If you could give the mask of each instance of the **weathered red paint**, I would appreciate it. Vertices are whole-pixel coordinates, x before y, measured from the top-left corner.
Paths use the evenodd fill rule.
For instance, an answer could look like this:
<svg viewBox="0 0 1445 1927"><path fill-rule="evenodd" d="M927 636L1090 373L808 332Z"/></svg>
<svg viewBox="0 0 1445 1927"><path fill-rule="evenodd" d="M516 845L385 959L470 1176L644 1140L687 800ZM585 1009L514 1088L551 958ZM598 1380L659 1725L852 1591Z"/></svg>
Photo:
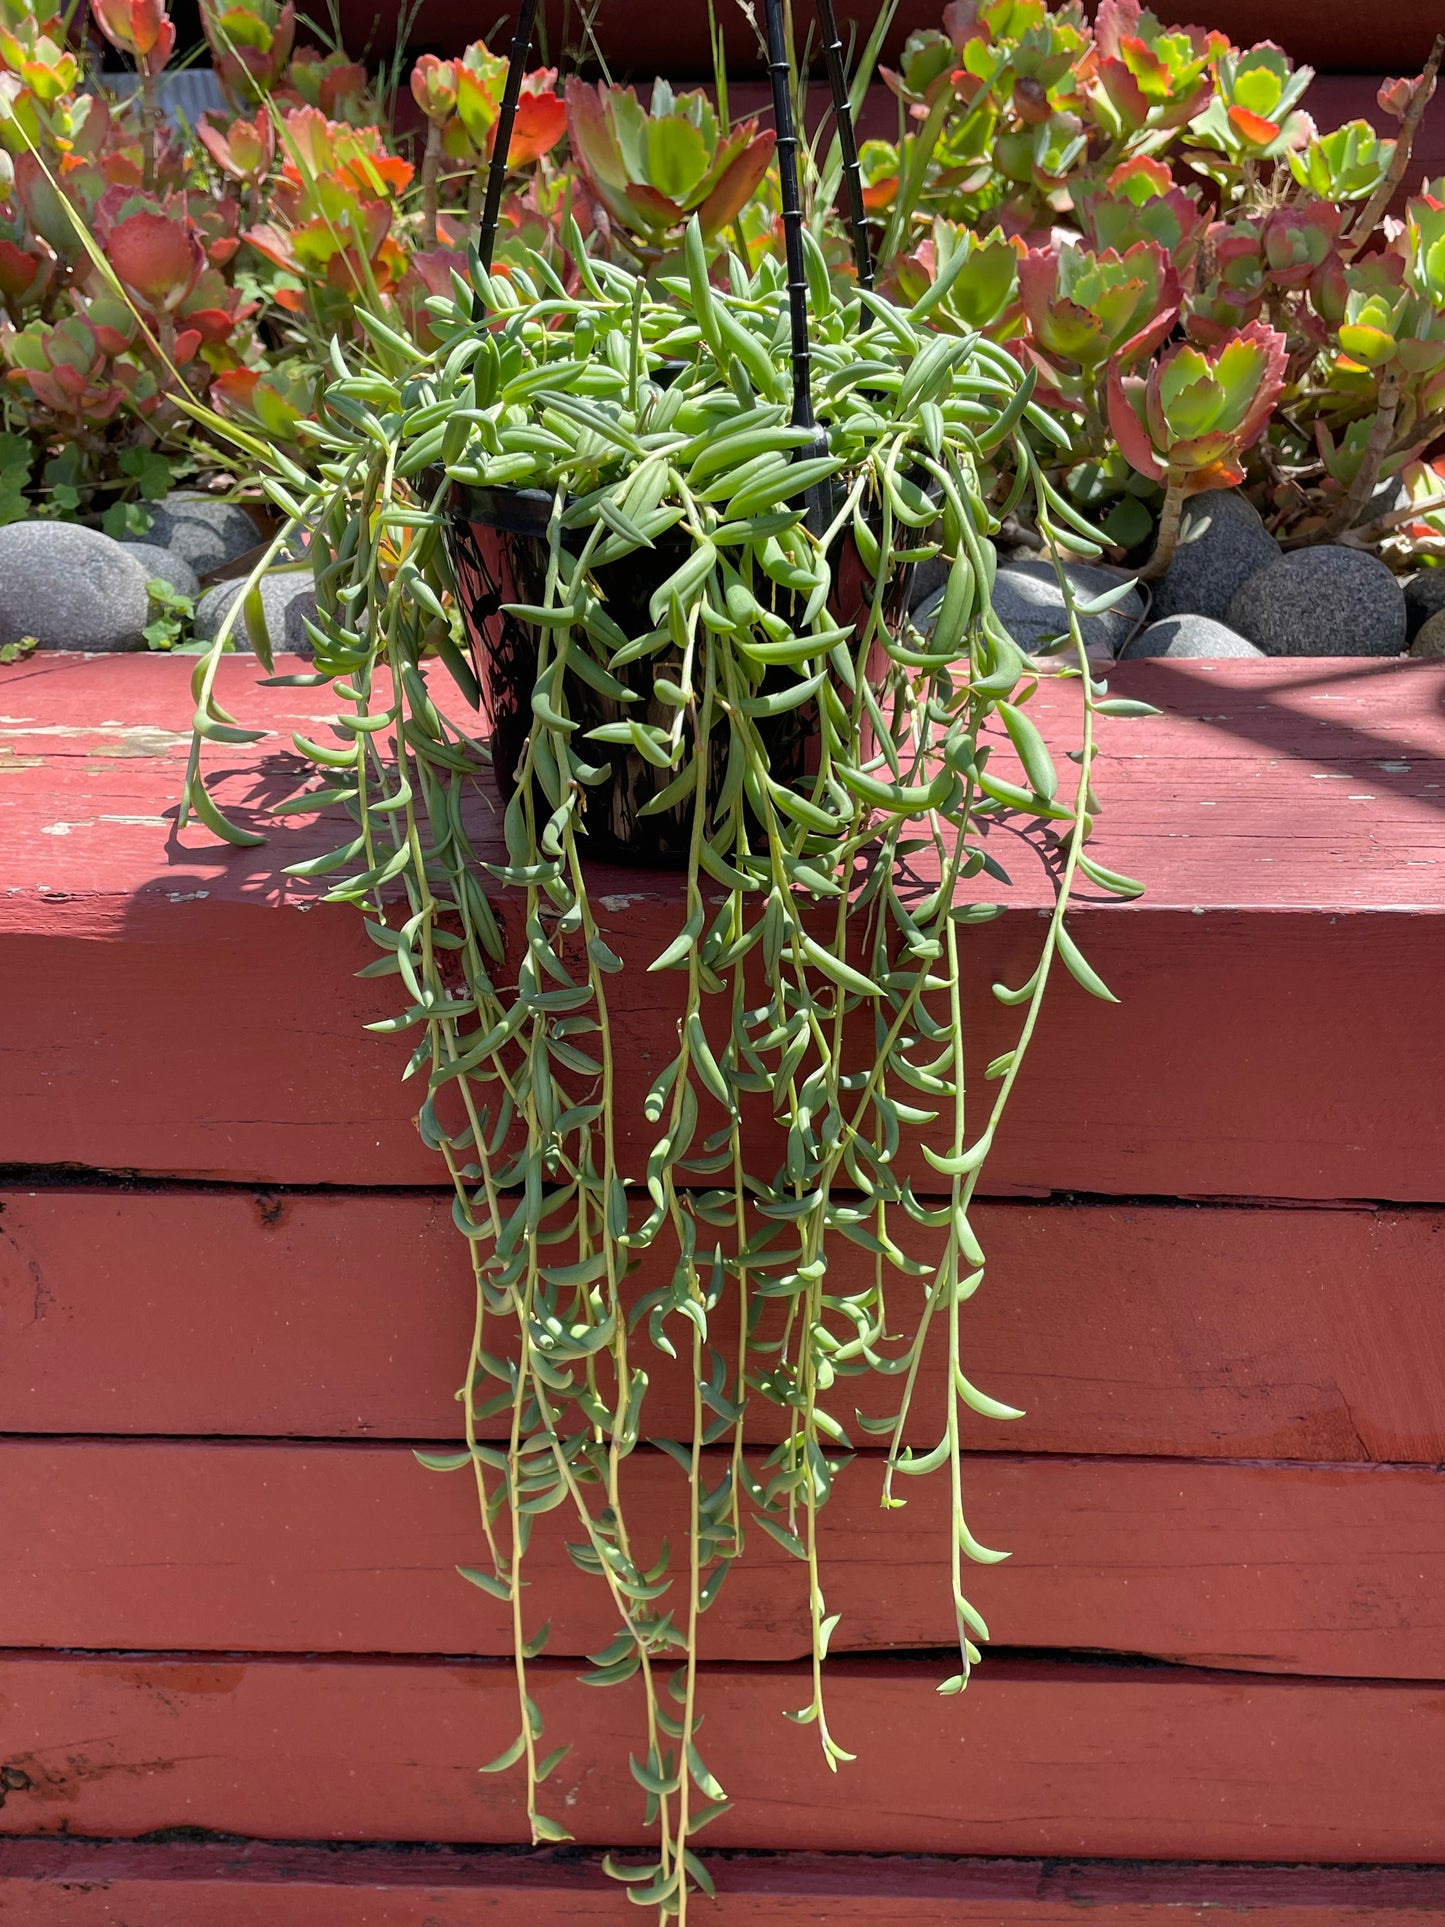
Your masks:
<svg viewBox="0 0 1445 1927"><path fill-rule="evenodd" d="M1437 1148L1439 930L1445 903L1445 734L1440 664L1328 662L1137 664L1113 678L1117 690L1156 696L1181 712L1164 722L1108 726L1100 857L1150 882L1148 905L1084 905L1074 919L1077 938L1123 1001L1109 1009L1063 980L1051 1000L988 1178L998 1190L1445 1200L1445 1167ZM176 848L170 825L190 707L184 662L65 658L7 675L0 837L12 858L0 909L0 1044L8 1065L0 1160L289 1182L434 1183L436 1166L409 1122L412 1092L398 1080L404 1047L360 1030L389 1007L385 986L351 980L370 952L352 912L312 908L319 889L280 878L282 863L319 847L319 829L301 824L262 850L223 854L203 834ZM652 1134L639 1115L640 1095L669 1046L671 1008L658 980L631 969L613 996L624 1154L639 1168ZM986 986L1033 968L1043 884L1018 861L1012 905L973 945L970 1039L984 1060L1014 1033ZM676 909L677 878L599 869L592 880L610 942L635 966L654 955ZM318 698L302 690L252 690L248 663L223 664L222 701L281 730L314 724ZM222 798L238 807L281 777L263 749L232 755ZM1034 706L1057 738L1065 699L1055 691ZM939 1182L913 1151L901 1160L922 1184Z"/></svg>
<svg viewBox="0 0 1445 1927"><path fill-rule="evenodd" d="M739 1804L708 1831L709 1848L1418 1864L1438 1858L1445 1810L1438 1765L1445 1693L1437 1684L1276 1679L1171 1668L997 1661L982 1668L961 1701L935 1692L944 1663L840 1661L830 1669L829 1714L832 1733L860 1757L846 1772L828 1775L813 1731L781 1717L808 1697L806 1668L734 1666L704 1678L708 1762ZM517 1687L510 1663L82 1658L0 1657L9 1784L0 1832L128 1837L178 1825L226 1830L257 1838L507 1843L525 1838L524 1800L515 1779L477 1771L515 1736ZM552 1810L585 1845L642 1844L642 1806L623 1756L642 1728L640 1694L580 1685L570 1667L540 1662L529 1674L551 1746L566 1738L573 1748L548 1783Z"/></svg>
<svg viewBox="0 0 1445 1927"><path fill-rule="evenodd" d="M510 1655L510 1609L457 1579L455 1567L485 1560L471 1478L423 1472L407 1447L40 1442L0 1444L6 1530L0 1542L0 1647ZM1445 1471L1421 1467L1354 1468L979 1455L966 1463L966 1506L977 1537L1013 1551L1005 1565L969 1574L969 1593L1004 1646L1114 1651L1252 1671L1445 1679ZM830 1612L842 1613L833 1651L945 1647L955 1632L947 1578L947 1487L940 1479L898 1482L905 1509L882 1511L880 1456L871 1452L847 1467L820 1519L822 1580ZM712 1660L782 1661L808 1653L806 1571L758 1529L701 1628L702 1653ZM539 1519L526 1569L552 1626L548 1656L580 1655L608 1644L616 1615L599 1583L578 1574L564 1550L578 1526L567 1508ZM649 1564L661 1539L686 1543L685 1479L670 1459L642 1450L623 1469L634 1550Z"/></svg>
<svg viewBox="0 0 1445 1927"><path fill-rule="evenodd" d="M1379 1211L1011 1202L981 1204L975 1218L989 1258L988 1279L967 1307L966 1344L976 1380L1026 1413L1007 1428L979 1423L979 1445L1025 1451L1341 1461L1445 1462L1445 1296L1437 1289L1445 1247L1445 1213L1424 1209ZM450 1438L472 1325L473 1279L445 1199L421 1193L266 1194L210 1188L142 1190L67 1186L0 1190L0 1432ZM691 1421L687 1374L656 1357L647 1419L654 1434L675 1438ZM943 1383L937 1347L926 1357L912 1442L929 1444ZM875 1417L896 1409L893 1386L869 1374L849 1383L850 1399ZM768 1405L749 1415L749 1436L775 1443L777 1416ZM725 1350L735 1339L730 1299L714 1319L714 1338ZM841 1282L867 1261L850 1247L836 1255ZM926 1258L931 1235L913 1228L903 1241ZM646 1256L633 1288L657 1283Z"/></svg>
<svg viewBox="0 0 1445 1927"><path fill-rule="evenodd" d="M0 1841L0 1917L20 1927L112 1927L135 1920L147 1927L475 1927L478 1921L509 1923L524 1915L542 1927L635 1927L637 1912L592 1859L369 1849L338 1854L324 1849L206 1844L136 1846L78 1842ZM805 1923L867 1923L867 1927L955 1927L955 1923L987 1923L989 1927L1076 1927L1082 1915L1094 1927L1390 1927L1445 1913L1445 1874L1411 1869L1325 1869L1188 1865L1163 1868L1016 1861L791 1855L708 1856L720 1893L704 1917L719 1927L805 1927Z"/></svg>
<svg viewBox="0 0 1445 1927"><path fill-rule="evenodd" d="M1019 1552L977 1586L999 1638L1348 1677L989 1661L962 1703L935 1697L936 1666L843 1658L833 1669L833 1726L863 1761L832 1782L810 1735L776 1717L806 1695L788 1654L796 1606L783 1562L735 1573L708 1630L713 1654L747 1662L710 1675L709 1760L744 1798L710 1844L845 1855L752 1874L723 1920L1062 1923L1083 1907L1116 1924L1252 1916L1320 1927L1442 1908L1415 1876L1189 1873L982 1871L967 1891L897 1860L859 1867L859 1851L1416 1862L1441 1853L1437 1473L1369 1460L1445 1460L1438 1212L1073 1204L979 1206L991 1277L969 1310L972 1374L1031 1415L977 1443L1057 1456L973 1462L974 1522ZM1438 1143L1438 939L1445 902L1445 673L1432 664L1139 665L1114 680L1178 711L1158 724L1106 731L1104 859L1151 881L1150 906L1082 908L1077 934L1126 1003L1109 1012L1060 986L995 1181L1016 1189L1445 1201ZM489 1604L448 1573L476 1544L467 1494L386 1446L194 1443L19 1441L1 1451L0 1641L179 1649L177 1658L0 1656L5 1831L128 1836L181 1825L280 1839L518 1841L517 1788L474 1771L512 1736L513 1682L500 1662L247 1656L498 1646ZM6 1081L0 1160L367 1186L435 1187L435 1165L411 1134L395 1051L358 1030L386 1002L346 973L368 958L349 922L278 873L322 834L301 824L258 855L178 850L168 830L189 708L181 663L47 661L7 674L0 734L0 1046ZM87 1186L0 1193L0 1431L449 1437L471 1282L436 1189L304 1193ZM481 1917L610 1922L626 1902L548 1867L531 1890L514 1860L500 1886L429 1859L433 1884L377 1855L335 1880L313 1859L155 1860L173 1848L121 1848L115 1873L82 1880L22 1842L0 1850L0 1916L37 1927L459 1927ZM840 1642L941 1641L933 1493L917 1491L901 1520L874 1515L856 1466L837 1510L855 1557L837 1568ZM534 1681L552 1729L579 1741L555 1783L561 1814L596 1843L635 1839L639 1812L620 1762L633 1705L543 1662ZM674 910L665 878L597 874L615 945L641 963ZM1037 939L1038 879L1024 879L979 968L1006 977ZM244 662L224 665L223 701L314 729L304 692L250 692ZM619 1020L630 1070L667 1045L654 980ZM558 1644L593 1638L569 1573L559 1595ZM239 755L223 795L242 804L276 769ZM657 1382L657 1429L678 1430L683 1382ZM921 1414L937 1406L937 1360L920 1383ZM536 1573L562 1579L539 1532ZM1210 1464L1245 1457L1352 1464Z"/></svg>

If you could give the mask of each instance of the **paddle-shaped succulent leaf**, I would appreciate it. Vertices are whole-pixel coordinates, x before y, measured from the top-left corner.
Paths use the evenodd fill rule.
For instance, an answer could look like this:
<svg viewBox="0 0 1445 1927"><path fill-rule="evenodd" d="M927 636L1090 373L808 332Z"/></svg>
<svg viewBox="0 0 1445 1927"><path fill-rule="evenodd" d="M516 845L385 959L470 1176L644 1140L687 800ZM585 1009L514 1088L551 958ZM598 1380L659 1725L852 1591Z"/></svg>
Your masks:
<svg viewBox="0 0 1445 1927"><path fill-rule="evenodd" d="M1323 135L1313 133L1302 148L1288 153L1285 158L1298 184L1315 196L1338 203L1366 200L1383 181L1395 153L1396 141L1381 138L1368 122L1357 119Z"/></svg>
<svg viewBox="0 0 1445 1927"><path fill-rule="evenodd" d="M1108 376L1109 425L1126 460L1148 479L1177 487L1185 496L1208 488L1237 485L1245 476L1241 455L1258 439L1282 390L1287 356L1285 335L1258 321L1207 350L1184 342L1164 352L1143 375L1131 375L1115 364Z"/></svg>
<svg viewBox="0 0 1445 1927"><path fill-rule="evenodd" d="M1198 114L1208 101L1213 84L1213 62L1229 48L1228 38L1218 31L1166 26L1137 0L1101 0L1095 23L1098 84L1103 96L1097 103L1117 133L1132 134L1145 128L1178 127Z"/></svg>
<svg viewBox="0 0 1445 1927"><path fill-rule="evenodd" d="M133 60L145 74L154 75L165 67L176 45L176 30L166 11L165 0L91 0L90 14L110 44Z"/></svg>
<svg viewBox="0 0 1445 1927"><path fill-rule="evenodd" d="M164 204L152 196L113 187L96 209L96 235L114 272L139 307L150 315L175 314L192 291L206 265L205 249L188 218L183 199Z"/></svg>
<svg viewBox="0 0 1445 1927"><path fill-rule="evenodd" d="M1445 307L1445 192L1429 191L1409 201L1407 208L1406 239L1408 249L1406 274L1409 285L1421 298L1437 306ZM1445 181L1432 184L1433 189L1445 190Z"/></svg>
<svg viewBox="0 0 1445 1927"><path fill-rule="evenodd" d="M649 109L644 109L634 89L569 80L566 89L567 124L573 159L591 193L613 223L656 247L695 213L705 240L734 219L762 180L775 148L774 134L759 131L756 119L737 123L724 135L709 100L699 91L675 95L666 81L655 81Z"/></svg>
<svg viewBox="0 0 1445 1927"><path fill-rule="evenodd" d="M1309 67L1296 68L1282 49L1268 40L1244 51L1229 49L1219 53L1215 66L1215 93L1196 123L1195 132L1217 146L1232 162L1282 157L1291 149L1304 146L1316 130L1306 114L1295 110L1314 76Z"/></svg>
<svg viewBox="0 0 1445 1927"><path fill-rule="evenodd" d="M280 87L291 57L295 31L294 0L244 0L244 4L228 4L226 0L200 0L201 22L211 50L214 70L226 94L243 104L255 104Z"/></svg>
<svg viewBox="0 0 1445 1927"><path fill-rule="evenodd" d="M1120 163L1100 181L1082 178L1071 183L1072 208L1087 241L1096 252L1111 249L1122 253L1141 241L1161 245L1181 274L1191 259L1210 218L1197 189L1177 185L1168 164L1156 158L1140 154Z"/></svg>
<svg viewBox="0 0 1445 1927"><path fill-rule="evenodd" d="M1167 253L1157 243L1143 241L1121 254L1109 249L1097 254L1074 244L1026 251L1018 264L1019 285L1031 343L1054 367L1061 363L1092 371L1112 359L1125 366L1151 351L1167 335L1177 315L1180 292L1179 277Z"/></svg>

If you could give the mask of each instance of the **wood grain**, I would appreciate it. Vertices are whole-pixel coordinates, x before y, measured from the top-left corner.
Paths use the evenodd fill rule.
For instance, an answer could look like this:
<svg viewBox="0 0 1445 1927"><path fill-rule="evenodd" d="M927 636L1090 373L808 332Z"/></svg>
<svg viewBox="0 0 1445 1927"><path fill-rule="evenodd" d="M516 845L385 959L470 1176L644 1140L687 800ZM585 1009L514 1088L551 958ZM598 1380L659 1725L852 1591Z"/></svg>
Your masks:
<svg viewBox="0 0 1445 1927"><path fill-rule="evenodd" d="M1114 678L1119 691L1159 697L1175 712L1168 721L1106 729L1100 858L1149 881L1148 905L1082 905L1075 934L1123 1002L1105 1008L1065 981L1051 1001L988 1180L999 1191L1443 1200L1436 1097L1442 1066L1436 1021L1439 912L1445 909L1445 739L1439 664L1136 664ZM0 904L0 1062L9 1098L0 1122L0 1161L303 1183L430 1184L436 1167L412 1129L399 1045L360 1030L389 1007L384 985L351 981L370 952L349 913L311 908L320 889L280 877L282 864L319 848L323 832L302 822L257 853L177 846L171 824L190 707L183 662L54 658L8 676L0 744L0 840L16 854ZM629 963L614 1003L625 1155L639 1161L651 1135L636 1109L667 1048L672 1006L640 969L672 926L677 879L597 869L592 883L609 939ZM973 948L969 1041L984 1060L1013 1035L985 986L1032 968L1042 881L1025 849L1011 840L1016 879L1007 909ZM314 693L250 689L242 660L223 665L222 701L277 728L316 727ZM233 806L291 786L286 759L265 743L220 786ZM1040 697L1039 719L1065 741L1063 697ZM903 1163L936 1184L913 1151Z"/></svg>
<svg viewBox="0 0 1445 1927"><path fill-rule="evenodd" d="M486 1562L471 1479L425 1472L405 1447L13 1442L0 1446L6 1532L0 1543L0 1647L354 1653L511 1654L510 1609L457 1578L456 1566ZM969 1521L982 1542L1013 1550L1006 1565L969 1574L968 1591L1004 1646L1123 1653L1255 1671L1379 1677L1445 1678L1445 1473L1431 1468L1348 1468L977 1456L966 1465ZM846 1469L821 1517L822 1580L830 1612L842 1612L833 1651L946 1647L954 1633L947 1579L947 1488L941 1479L899 1482L909 1502L900 1512L880 1509L881 1463L867 1454ZM712 1660L778 1661L808 1653L806 1571L759 1529L702 1624L701 1652ZM603 1587L574 1570L564 1543L582 1536L569 1508L540 1519L527 1564L534 1599L551 1623L551 1658L601 1650L616 1622ZM685 1481L670 1458L644 1450L627 1462L623 1486L636 1556L649 1565L663 1540L686 1543Z"/></svg>
<svg viewBox="0 0 1445 1927"><path fill-rule="evenodd" d="M840 1660L830 1671L829 1726L860 1762L835 1778L826 1773L814 1733L780 1717L807 1697L799 1669L733 1666L703 1680L708 1762L738 1803L709 1833L708 1847L1417 1864L1439 1856L1445 1797L1438 1771L1445 1689L1417 1684L1272 1679L1164 1668L1001 1661L983 1668L962 1701L937 1696L938 1665ZM183 1825L271 1839L515 1843L526 1829L515 1780L476 1771L514 1737L516 1680L504 1662L386 1661L325 1664L245 1658L0 1657L8 1787L0 1833L125 1837ZM530 1676L549 1739L573 1744L549 1784L552 1807L584 1845L639 1843L642 1810L624 1760L642 1714L632 1690L582 1687L565 1667L538 1664Z"/></svg>
<svg viewBox="0 0 1445 1927"><path fill-rule="evenodd" d="M639 1916L592 1860L431 1850L420 1854L388 1849L335 1850L223 1844L146 1845L0 1840L0 1919L22 1927L306 1927L475 1927L476 1921L512 1922L522 1913L540 1927L630 1927ZM944 1927L976 1922L996 1927L1074 1927L1082 1914L1096 1927L1364 1927L1413 1921L1445 1912L1445 1873L1422 1870L1120 1865L790 1854L745 1856L706 1855L720 1889L705 1918L721 1927L803 1927L804 1923L860 1922L872 1927Z"/></svg>
<svg viewBox="0 0 1445 1927"><path fill-rule="evenodd" d="M991 1269L967 1310L966 1342L975 1379L1027 1413L1008 1428L980 1421L969 1442L993 1450L1340 1461L1445 1462L1445 1297L1439 1290L1445 1214L1429 1210L1335 1210L1008 1202L982 1205L976 1217ZM266 1194L203 1188L130 1191L82 1185L0 1190L0 1433L450 1438L471 1330L473 1289L465 1252L444 1202L423 1193ZM658 1357L647 1416L654 1435L679 1436L691 1406L685 1375ZM849 1382L840 1412L858 1402L874 1417L895 1410L893 1386L869 1376ZM924 1370L915 1443L930 1433L941 1390L941 1355L934 1349ZM749 1419L760 1441L778 1436L771 1406ZM717 1343L732 1346L731 1303L713 1321ZM864 1260L850 1248L837 1257L844 1278ZM647 1260L635 1288L657 1282ZM928 1233L909 1248L928 1256Z"/></svg>

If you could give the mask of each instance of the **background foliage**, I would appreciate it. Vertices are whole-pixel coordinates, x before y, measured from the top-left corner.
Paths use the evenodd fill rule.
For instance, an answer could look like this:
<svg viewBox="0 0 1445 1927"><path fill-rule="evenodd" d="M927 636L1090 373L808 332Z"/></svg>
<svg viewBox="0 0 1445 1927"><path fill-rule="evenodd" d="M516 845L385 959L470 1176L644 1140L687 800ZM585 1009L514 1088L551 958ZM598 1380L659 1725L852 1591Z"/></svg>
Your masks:
<svg viewBox="0 0 1445 1927"><path fill-rule="evenodd" d="M1434 447L1445 423L1445 182L1408 183L1410 144L1435 74L1387 82L1379 100L1398 131L1384 139L1362 120L1322 131L1308 116L1309 73L1271 43L1239 50L1217 32L1163 26L1135 0L1103 0L1092 28L1074 0L956 0L938 31L914 35L887 82L898 104L898 139L865 144L866 198L883 288L909 300L965 254L929 325L1013 346L1070 432L1050 467L1073 501L1101 522L1119 557L1144 562L1190 491L1243 481L1284 542L1343 539L1375 547L1396 564L1435 553L1445 536ZM427 342L426 298L445 292L473 231L507 64L479 40L455 57L367 67L340 50L297 46L292 0L206 1L202 21L228 107L177 133L158 117L155 88L175 46L163 0L95 0L94 23L139 70L140 88L123 104L96 81L94 53L34 0L0 0L0 353L5 372L2 515L78 514L120 533L142 531L145 504L186 468L235 474L232 459L176 406L177 373L195 397L299 454L333 339L354 341L358 303ZM781 214L771 131L728 116L725 75L715 96L590 84L543 66L525 77L503 209L499 271L538 251L570 289L579 285L568 223L591 254L659 275L674 262L685 220L695 212L711 252L725 241L751 267L782 254ZM807 221L837 279L852 272L836 198L839 161L825 133L803 167ZM62 186L142 319L114 294L56 193ZM881 31L854 64L866 82Z"/></svg>

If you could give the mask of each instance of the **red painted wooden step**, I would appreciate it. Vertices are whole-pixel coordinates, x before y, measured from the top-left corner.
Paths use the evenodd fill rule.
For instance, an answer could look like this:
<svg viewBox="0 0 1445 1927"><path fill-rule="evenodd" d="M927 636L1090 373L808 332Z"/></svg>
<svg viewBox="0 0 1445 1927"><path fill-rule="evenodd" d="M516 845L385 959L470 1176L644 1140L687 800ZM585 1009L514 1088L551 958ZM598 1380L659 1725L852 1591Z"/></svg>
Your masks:
<svg viewBox="0 0 1445 1927"><path fill-rule="evenodd" d="M826 1771L814 1732L781 1717L809 1697L803 1668L732 1666L709 1672L701 1687L708 1764L738 1803L705 1837L710 1848L1415 1864L1437 1858L1445 1831L1445 1793L1438 1770L1445 1697L1439 1685L1275 1679L1181 1669L1002 1661L984 1665L962 1700L937 1695L937 1665L842 1660L830 1669L829 1726L860 1760L834 1777ZM6 1794L0 1833L131 1836L183 1825L265 1838L507 1843L524 1839L526 1822L516 1779L477 1772L515 1737L516 1681L507 1663L371 1660L321 1664L277 1659L11 1656L0 1658ZM581 1685L568 1667L541 1663L530 1674L551 1747L566 1738L573 1748L548 1784L552 1811L585 1845L639 1844L643 1811L624 1756L642 1729L640 1694Z"/></svg>
<svg viewBox="0 0 1445 1927"><path fill-rule="evenodd" d="M317 1848L207 1844L140 1846L82 1842L0 1841L0 1918L22 1927L116 1927L133 1920L145 1927L470 1927L525 1918L537 1927L635 1927L637 1912L594 1863L542 1853L523 1857L372 1848L342 1854ZM1076 1927L1082 1916L1093 1927L1398 1927L1445 1913L1445 1873L1402 1869L1328 1869L1181 1865L1167 1867L805 1854L705 1857L722 1886L703 1918L719 1927L804 1927L804 1923L860 1923L860 1927Z"/></svg>
<svg viewBox="0 0 1445 1927"><path fill-rule="evenodd" d="M972 1442L996 1450L1341 1461L1445 1462L1445 1296L1438 1288L1445 1248L1445 1212L1011 1203L981 1204L976 1221L990 1261L987 1280L968 1306L965 1340L975 1380L1027 1414L1007 1427L980 1422ZM410 1193L271 1194L198 1188L142 1191L63 1186L0 1190L0 1432L436 1438L455 1435L456 1399L472 1333L473 1283L446 1201ZM687 1374L657 1357L647 1415L654 1435L678 1436L691 1420ZM922 1378L914 1443L930 1442L944 1361L935 1348ZM868 1376L850 1382L847 1395L875 1416L895 1410L894 1385ZM774 1407L750 1415L751 1436L776 1441ZM713 1323L717 1343L733 1344L730 1300ZM842 1276L861 1276L863 1253L839 1253ZM636 1290L652 1288L654 1256L637 1274ZM927 1233L909 1247L926 1256Z"/></svg>
<svg viewBox="0 0 1445 1927"><path fill-rule="evenodd" d="M6 1529L0 1544L0 1647L511 1654L510 1609L457 1578L455 1566L485 1562L470 1476L427 1474L402 1447L12 1442L0 1446ZM969 1592L999 1641L1010 1646L1128 1652L1261 1672L1445 1678L1445 1473L1431 1468L1356 1468L981 1456L966 1464L966 1506L977 1537L1013 1551L1006 1565L969 1575ZM832 1650L947 1646L955 1633L947 1575L947 1486L939 1479L898 1482L906 1508L881 1511L879 1456L868 1453L846 1469L821 1517L821 1569L829 1611L842 1613ZM711 1660L781 1660L808 1653L806 1570L758 1529L702 1625L702 1653ZM578 1655L609 1644L616 1619L602 1585L574 1569L564 1545L581 1534L565 1508L539 1520L527 1562L532 1594L553 1625L548 1656ZM687 1542L686 1482L670 1458L644 1450L628 1461L623 1482L635 1552L646 1566L665 1536L676 1550Z"/></svg>
<svg viewBox="0 0 1445 1927"><path fill-rule="evenodd" d="M1445 898L1445 725L1440 664L1347 661L1129 665L1112 679L1116 691L1155 697L1179 712L1167 720L1106 727L1099 857L1150 884L1144 904L1081 906L1075 935L1123 1002L1107 1008L1064 980L1050 1002L988 1179L996 1190L1445 1201L1445 1165L1438 1146L1438 959ZM321 887L280 878L282 863L318 848L320 831L299 824L259 851L223 852L204 833L175 844L173 815L191 709L184 661L50 657L6 676L0 736L0 840L9 856L0 905L0 1041L7 1077L0 1161L186 1173L278 1182L434 1183L437 1168L409 1122L414 1094L399 1081L405 1048L360 1029L390 1007L385 985L350 978L372 955L353 912L311 907ZM679 879L599 869L592 880L609 939L631 965L613 998L624 1117L671 1047L668 995L640 969L674 925ZM983 1062L1013 1033L986 986L1032 969L1043 883L1017 848L1012 904L971 949L970 1039ZM228 708L281 730L316 726L316 693L251 688L252 664L225 662L218 692ZM217 759L223 800L238 808L289 782L268 745ZM1067 699L1055 690L1035 705L1057 745L1068 739ZM639 1166L651 1133L637 1116L624 1141Z"/></svg>

